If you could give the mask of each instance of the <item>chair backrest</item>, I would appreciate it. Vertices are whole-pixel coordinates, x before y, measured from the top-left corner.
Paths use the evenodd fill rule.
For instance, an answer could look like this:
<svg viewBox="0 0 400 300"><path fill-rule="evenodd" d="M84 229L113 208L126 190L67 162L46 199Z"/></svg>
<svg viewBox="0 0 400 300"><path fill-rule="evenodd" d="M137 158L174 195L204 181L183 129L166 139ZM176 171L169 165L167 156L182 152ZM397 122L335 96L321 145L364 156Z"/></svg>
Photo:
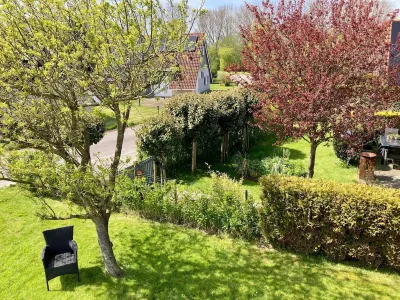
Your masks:
<svg viewBox="0 0 400 300"><path fill-rule="evenodd" d="M50 246L51 251L56 252L62 253L62 252L70 250L69 241L73 240L73 226L65 226L67 227L63 227L49 230L43 231L44 238L46 242L46 245Z"/></svg>
<svg viewBox="0 0 400 300"><path fill-rule="evenodd" d="M398 134L399 130L400 129L394 128L385 128L385 136L387 136L389 134Z"/></svg>

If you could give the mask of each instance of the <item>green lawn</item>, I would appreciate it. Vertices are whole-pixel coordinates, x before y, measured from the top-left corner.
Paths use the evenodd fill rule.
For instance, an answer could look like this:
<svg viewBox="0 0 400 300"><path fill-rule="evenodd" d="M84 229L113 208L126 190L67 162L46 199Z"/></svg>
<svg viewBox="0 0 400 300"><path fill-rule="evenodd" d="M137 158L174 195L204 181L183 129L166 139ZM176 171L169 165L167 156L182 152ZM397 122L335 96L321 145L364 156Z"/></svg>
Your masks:
<svg viewBox="0 0 400 300"><path fill-rule="evenodd" d="M320 145L317 149L315 171L314 178L326 179L346 183L357 182L357 167L347 166L340 160L336 156L333 149L332 142L327 145ZM307 168L309 155L309 145L305 140L291 141L284 143L279 146L272 146L277 140L271 135L264 135L258 139L256 145L252 146L249 152L249 159L261 159L268 156L281 155L283 147L290 150L290 159L300 161L306 169ZM210 184L211 179L204 168L202 169L203 165L199 163L200 169L196 175L185 173L179 174L178 179L182 181L189 189L206 189ZM261 189L257 182L248 180L244 180L243 185L257 201L261 193ZM211 169L229 174L231 177L235 177L234 166L230 164L220 165L222 164L214 164Z"/></svg>
<svg viewBox="0 0 400 300"><path fill-rule="evenodd" d="M132 108L130 116L128 123L129 126L140 124L149 118L155 116L159 113L157 107L152 107L140 105L137 103L135 103ZM106 130L111 130L116 128L116 122L110 109L102 107L100 108L96 108L96 110L99 114L105 121L106 125ZM160 114L162 109L160 108ZM146 100L141 100L144 101Z"/></svg>
<svg viewBox="0 0 400 300"><path fill-rule="evenodd" d="M0 256L2 260L0 267L0 299L193 299L400 299L400 275L390 272L378 272L347 265L328 262L320 257L304 256L268 249L262 249L250 243L221 236L210 236L196 230L191 230L176 226L145 221L133 216L118 214L113 215L110 222L111 232L117 258L127 274L123 279L114 279L104 273L93 224L88 220L75 219L62 221L40 221L35 215L35 206L30 195L15 187L0 190ZM79 247L79 264L82 282L76 282L76 275L66 275L50 281L50 292L46 291L44 276L40 255L44 242L41 232L43 230L71 224L75 226L75 238ZM50 201L59 210L67 209L61 204Z"/></svg>
<svg viewBox="0 0 400 300"><path fill-rule="evenodd" d="M321 144L323 145L318 146L316 156L315 171L314 178L326 179L346 183L357 182L357 167L347 166L339 159L336 156L333 149L332 143L328 143L328 145ZM250 158L258 158L260 159L266 156L276 155L280 153L282 148L286 148L290 150L290 159L303 162L302 163L307 169L310 150L309 144L304 140L290 141L283 143L279 146L271 146L275 143L276 139L271 136L264 136L250 151Z"/></svg>
<svg viewBox="0 0 400 300"><path fill-rule="evenodd" d="M236 87L237 86L233 84L229 86L227 86L223 85L217 82L215 83L211 83L210 86L210 90L213 91L228 90L232 89Z"/></svg>

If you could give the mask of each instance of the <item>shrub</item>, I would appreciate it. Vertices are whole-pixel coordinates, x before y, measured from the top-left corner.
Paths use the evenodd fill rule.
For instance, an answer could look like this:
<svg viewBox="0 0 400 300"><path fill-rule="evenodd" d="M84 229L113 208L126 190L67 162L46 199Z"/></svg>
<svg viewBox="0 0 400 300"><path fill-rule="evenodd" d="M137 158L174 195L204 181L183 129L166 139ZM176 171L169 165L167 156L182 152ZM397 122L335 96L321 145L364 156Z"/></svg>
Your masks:
<svg viewBox="0 0 400 300"><path fill-rule="evenodd" d="M256 97L251 93L241 90L234 91L216 92L198 95L193 93L186 93L172 98L167 104L163 116L155 118L143 124L137 133L138 145L140 150L143 154L155 156L165 164L172 166L189 164L192 153L192 142L196 140L197 148L197 157L199 161L213 162L220 157L221 152L225 153L245 144L244 140L248 139L252 131L247 124L252 118L252 113L250 109L257 101ZM221 143L224 139L226 148L221 149Z"/></svg>
<svg viewBox="0 0 400 300"><path fill-rule="evenodd" d="M263 234L272 244L297 251L308 253L322 253L332 259L339 260L357 260L365 264L377 267L383 264L400 270L400 192L396 190L356 184L345 184L285 176L268 176L262 178L260 182L263 188L261 220L261 229Z"/></svg>
<svg viewBox="0 0 400 300"><path fill-rule="evenodd" d="M264 175L276 174L280 174L284 175L305 177L307 174L307 172L303 165L289 161L289 156L285 153L282 157L276 156L272 157L268 157L261 160L254 159L254 160L244 157L241 153L237 153L233 158L233 162L235 163L236 167L236 173L240 176L246 178L253 179L257 179Z"/></svg>
<svg viewBox="0 0 400 300"><path fill-rule="evenodd" d="M258 213L251 197L244 199L244 192L241 181L235 181L230 179L224 174L220 174L212 173L212 183L210 191L192 191L180 190L175 182L169 182L163 186L156 185L150 186L146 185L144 180L138 180L132 181L128 178L120 179L118 186L118 197L119 201L125 209L135 211L144 217L152 220L170 222L176 224L180 224L205 230L209 232L221 232L229 234L235 237L240 237L248 239L258 238L260 234L258 225L259 221Z"/></svg>
<svg viewBox="0 0 400 300"><path fill-rule="evenodd" d="M334 140L333 138L333 148L336 156L340 159L348 164L353 165L358 165L360 158L359 153L354 151L347 143L339 138L335 138Z"/></svg>
<svg viewBox="0 0 400 300"><path fill-rule="evenodd" d="M183 151L183 132L181 124L165 114L160 117L158 116L149 119L146 123L140 125L136 134L137 138L137 144L141 154L145 154L154 157L158 160L162 161L167 167L175 165L188 160L190 157L190 153L186 151Z"/></svg>
<svg viewBox="0 0 400 300"><path fill-rule="evenodd" d="M220 85L226 86L230 86L233 83L230 78L228 74L224 74L220 75Z"/></svg>

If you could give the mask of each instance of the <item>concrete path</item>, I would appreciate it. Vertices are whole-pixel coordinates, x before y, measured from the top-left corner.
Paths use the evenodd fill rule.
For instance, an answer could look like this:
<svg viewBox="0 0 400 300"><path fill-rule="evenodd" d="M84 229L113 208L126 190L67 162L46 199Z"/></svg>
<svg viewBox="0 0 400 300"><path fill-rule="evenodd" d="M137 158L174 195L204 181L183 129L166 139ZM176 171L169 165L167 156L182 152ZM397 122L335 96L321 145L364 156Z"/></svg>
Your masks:
<svg viewBox="0 0 400 300"><path fill-rule="evenodd" d="M6 187L14 184L14 183L6 181L0 181L0 188Z"/></svg>
<svg viewBox="0 0 400 300"><path fill-rule="evenodd" d="M141 105L144 106L151 107L155 107L159 106L160 108L164 107L169 98L157 98L159 99L153 98L146 98L141 100Z"/></svg>
<svg viewBox="0 0 400 300"><path fill-rule="evenodd" d="M114 156L115 147L117 138L117 133L116 129L111 131L107 131L105 135L101 141L97 144L91 146L91 151L92 163L96 163L100 159L104 160L105 159L112 159ZM127 128L125 134L121 158L124 159L130 158L134 160L137 158L137 154L136 139L135 130L131 128Z"/></svg>
<svg viewBox="0 0 400 300"><path fill-rule="evenodd" d="M375 176L376 180L375 184L378 185L385 187L400 189L400 171L397 166L393 167L393 163L385 166L379 165L375 171Z"/></svg>

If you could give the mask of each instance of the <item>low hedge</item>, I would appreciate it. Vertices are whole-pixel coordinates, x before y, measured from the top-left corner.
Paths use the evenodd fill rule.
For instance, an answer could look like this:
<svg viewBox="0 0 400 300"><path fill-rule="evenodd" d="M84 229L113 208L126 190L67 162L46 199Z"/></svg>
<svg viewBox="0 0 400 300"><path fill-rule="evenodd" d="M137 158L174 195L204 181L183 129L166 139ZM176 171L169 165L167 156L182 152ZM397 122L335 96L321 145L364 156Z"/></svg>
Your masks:
<svg viewBox="0 0 400 300"><path fill-rule="evenodd" d="M225 174L211 173L211 185L210 189L193 191L183 190L173 180L162 186L158 185L147 185L144 180L137 179L133 181L126 177L120 176L117 187L117 198L124 211L133 211L138 212L144 218L163 222L167 222L201 229L211 233L225 233L234 237L238 237L253 240L261 236L259 229L259 215L255 204L251 196L245 199L243 186L241 181L236 181L231 179Z"/></svg>
<svg viewBox="0 0 400 300"><path fill-rule="evenodd" d="M260 216L261 222L261 230L265 238L274 245L305 253L322 253L334 260L356 260L367 265L377 267L384 265L400 270L400 192L396 190L356 184L343 184L318 180L274 175L264 177L260 180L263 190L262 202L263 206Z"/></svg>

